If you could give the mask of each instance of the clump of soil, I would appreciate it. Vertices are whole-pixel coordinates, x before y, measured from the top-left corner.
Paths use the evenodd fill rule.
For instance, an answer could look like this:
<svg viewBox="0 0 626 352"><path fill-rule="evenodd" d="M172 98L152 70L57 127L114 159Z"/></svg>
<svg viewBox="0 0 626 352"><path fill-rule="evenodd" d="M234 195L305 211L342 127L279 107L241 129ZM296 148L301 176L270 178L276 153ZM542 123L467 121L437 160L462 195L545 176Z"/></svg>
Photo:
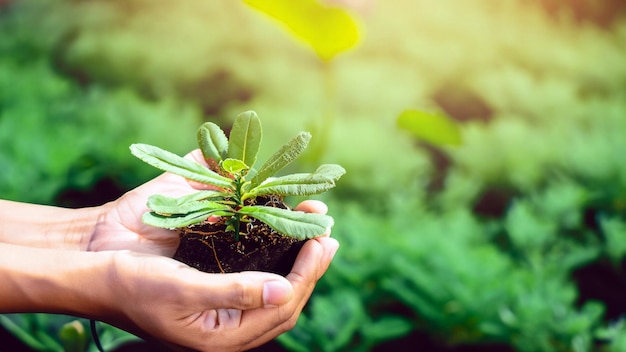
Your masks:
<svg viewBox="0 0 626 352"><path fill-rule="evenodd" d="M179 246L174 256L175 259L204 272L215 273L226 273L246 271L262 271L275 273L285 276L290 272L297 255L306 240L300 240L280 234L261 221L253 218L248 222L242 222L240 228L239 241L235 241L233 231L226 232L225 218L213 223L206 222L181 229ZM255 200L256 205L271 206L290 209L279 196L270 196L268 197L260 197Z"/></svg>

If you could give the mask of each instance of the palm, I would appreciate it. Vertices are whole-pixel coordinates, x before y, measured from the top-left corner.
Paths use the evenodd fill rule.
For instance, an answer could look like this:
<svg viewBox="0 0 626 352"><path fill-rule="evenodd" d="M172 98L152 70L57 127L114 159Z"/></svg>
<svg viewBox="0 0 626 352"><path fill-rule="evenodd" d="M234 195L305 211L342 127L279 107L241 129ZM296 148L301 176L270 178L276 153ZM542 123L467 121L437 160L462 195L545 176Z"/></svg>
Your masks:
<svg viewBox="0 0 626 352"><path fill-rule="evenodd" d="M102 217L102 222L98 224L97 229L90 243L89 249L94 251L127 249L139 252L172 256L178 244L178 235L173 231L152 227L144 224L141 220L143 214L148 210L146 203L149 196L156 193L172 196L180 196L195 191L183 178L169 174L164 174L129 192L114 202Z"/></svg>
<svg viewBox="0 0 626 352"><path fill-rule="evenodd" d="M102 217L90 242L89 249L95 251L128 249L139 252L170 256L174 254L179 242L178 235L173 231L152 227L144 224L141 219L143 215L148 209L146 205L149 195L160 194L175 197L191 193L202 187L202 185L193 185L183 178L169 173L166 173L130 191L112 203ZM201 163L205 163L199 150L195 150L185 157Z"/></svg>

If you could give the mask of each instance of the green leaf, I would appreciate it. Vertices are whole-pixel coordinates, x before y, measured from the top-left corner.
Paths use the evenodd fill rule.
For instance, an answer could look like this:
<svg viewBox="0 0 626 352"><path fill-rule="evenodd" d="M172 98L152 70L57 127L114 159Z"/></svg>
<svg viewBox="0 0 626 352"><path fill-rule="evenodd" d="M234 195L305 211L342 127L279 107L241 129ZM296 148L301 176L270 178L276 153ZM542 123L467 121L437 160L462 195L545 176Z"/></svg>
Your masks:
<svg viewBox="0 0 626 352"><path fill-rule="evenodd" d="M253 167L259 150L262 137L262 132L260 120L254 111L248 111L238 115L234 122L230 134L228 150L228 157L232 159L238 159L250 167Z"/></svg>
<svg viewBox="0 0 626 352"><path fill-rule="evenodd" d="M170 200L162 200L166 202L171 202L172 205L177 204L183 204L187 202L203 200L210 199L222 199L230 196L230 193L216 190L201 190L184 196L173 198L175 197L159 196L160 197L167 198Z"/></svg>
<svg viewBox="0 0 626 352"><path fill-rule="evenodd" d="M203 154L204 158L208 161L212 159L218 162L227 157L228 147L228 139L222 129L216 124L209 122L205 122L198 130L197 134L198 144Z"/></svg>
<svg viewBox="0 0 626 352"><path fill-rule="evenodd" d="M399 115L397 119L397 123L399 127L410 132L416 137L429 143L436 145L462 145L462 140L460 130L458 126L451 120L445 116L416 110L406 110Z"/></svg>
<svg viewBox="0 0 626 352"><path fill-rule="evenodd" d="M252 187L255 187L273 175L296 159L306 148L311 138L311 134L307 132L301 132L296 136L284 145L265 162L259 169L252 181Z"/></svg>
<svg viewBox="0 0 626 352"><path fill-rule="evenodd" d="M215 204L222 204L206 199L223 199L227 194L217 191L201 191L196 193L178 198L174 198L156 194L149 197L147 204L148 208L161 215L169 216L175 214L185 214L217 207Z"/></svg>
<svg viewBox="0 0 626 352"><path fill-rule="evenodd" d="M231 174L238 174L242 172L242 171L246 171L249 170L249 166L240 160L228 158L223 161L221 165L223 169L227 172Z"/></svg>
<svg viewBox="0 0 626 352"><path fill-rule="evenodd" d="M318 56L323 60L331 60L334 56L355 46L359 40L359 29L356 22L349 13L342 9L326 5L317 0L275 0L271 1L255 0L244 0L248 5L269 16L283 25L294 36L311 46Z"/></svg>
<svg viewBox="0 0 626 352"><path fill-rule="evenodd" d="M316 237L325 233L334 223L333 218L327 215L312 213L308 213L279 208L263 206L245 206L238 210L238 213L253 217L267 224L273 229L281 234L302 240Z"/></svg>
<svg viewBox="0 0 626 352"><path fill-rule="evenodd" d="M334 187L337 180L345 173L345 169L339 165L333 164L325 164L318 167L314 173L303 173L288 175L280 177L267 179L265 182L250 190L243 198L248 198L271 194L276 194L286 196L304 196L318 194L322 193Z"/></svg>
<svg viewBox="0 0 626 352"><path fill-rule="evenodd" d="M213 202L212 206L216 206L214 208L208 207L204 210L193 212L186 214L168 216L160 215L154 212L148 212L144 213L142 220L145 224L156 227L170 229L180 228L203 222L211 215L220 216L232 216L233 214L232 209L228 206Z"/></svg>
<svg viewBox="0 0 626 352"><path fill-rule="evenodd" d="M152 166L164 171L173 173L191 180L224 188L230 188L232 184L232 180L222 176L212 171L205 166L157 147L145 144L132 144L130 147L132 154Z"/></svg>

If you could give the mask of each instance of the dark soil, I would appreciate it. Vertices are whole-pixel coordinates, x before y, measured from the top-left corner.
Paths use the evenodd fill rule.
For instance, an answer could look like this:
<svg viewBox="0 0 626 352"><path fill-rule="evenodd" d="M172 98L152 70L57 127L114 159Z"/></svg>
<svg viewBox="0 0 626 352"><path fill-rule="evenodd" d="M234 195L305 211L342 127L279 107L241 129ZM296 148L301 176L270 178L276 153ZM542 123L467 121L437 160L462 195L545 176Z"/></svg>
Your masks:
<svg viewBox="0 0 626 352"><path fill-rule="evenodd" d="M267 224L251 218L249 222L242 222L240 229L239 241L234 241L234 233L225 231L224 219L214 223L205 223L181 229L180 236L180 244L174 256L175 259L204 272L217 273L226 273L246 271L262 271L275 273L285 276L290 272L296 257L305 241L295 239L281 234L270 228ZM257 204L285 208L289 208L279 197L269 197L267 198L257 198Z"/></svg>

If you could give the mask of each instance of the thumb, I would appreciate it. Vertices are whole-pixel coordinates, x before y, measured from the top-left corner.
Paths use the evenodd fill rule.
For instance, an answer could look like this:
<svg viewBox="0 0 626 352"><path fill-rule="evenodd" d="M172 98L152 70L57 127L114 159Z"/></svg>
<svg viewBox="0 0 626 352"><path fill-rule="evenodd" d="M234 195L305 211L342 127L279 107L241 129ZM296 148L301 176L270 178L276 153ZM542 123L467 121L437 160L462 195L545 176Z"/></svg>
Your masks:
<svg viewBox="0 0 626 352"><path fill-rule="evenodd" d="M245 310L264 307L270 307L282 305L290 301L293 296L293 288L290 282L283 277L275 274L260 272L247 272L227 274L210 274L189 270L195 274L190 278L192 283L187 292L196 296L194 301L201 305L201 309L238 309Z"/></svg>

